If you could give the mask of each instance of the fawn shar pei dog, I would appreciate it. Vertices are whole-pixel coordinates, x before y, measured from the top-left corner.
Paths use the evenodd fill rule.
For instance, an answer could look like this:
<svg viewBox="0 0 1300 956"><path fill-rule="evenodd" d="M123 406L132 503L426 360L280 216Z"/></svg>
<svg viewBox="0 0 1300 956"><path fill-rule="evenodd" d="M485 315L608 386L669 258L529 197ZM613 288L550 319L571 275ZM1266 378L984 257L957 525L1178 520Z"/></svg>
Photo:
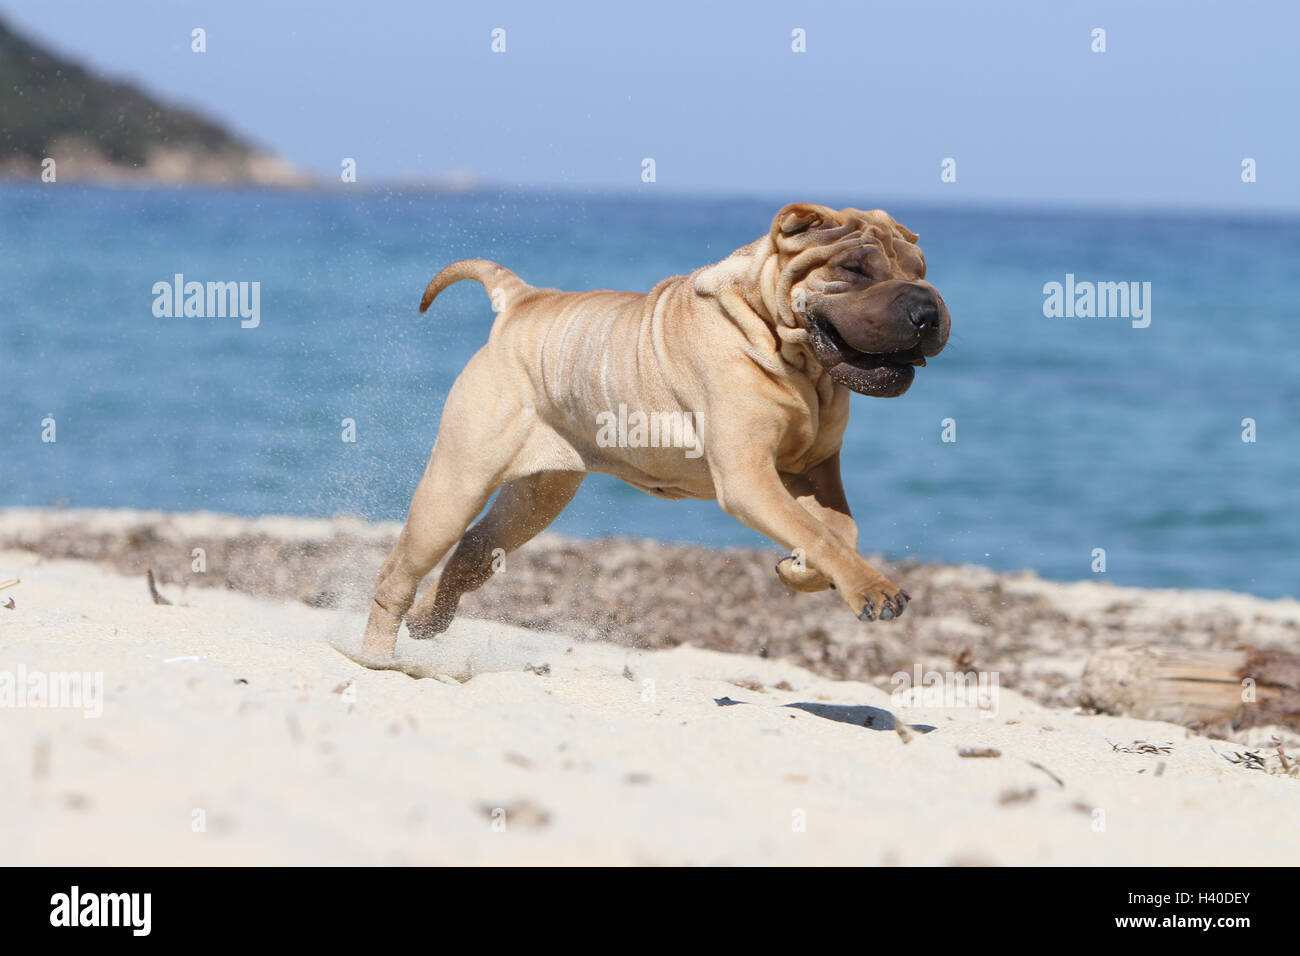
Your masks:
<svg viewBox="0 0 1300 956"><path fill-rule="evenodd" d="M882 212L793 203L778 212L767 234L712 266L661 281L648 294L607 291L569 292L530 286L505 268L485 260L458 261L441 270L423 293L422 312L446 286L471 278L486 287L497 314L486 345L473 356L449 392L430 459L413 497L402 533L378 576L361 652L368 660L391 661L402 619L417 638L446 630L464 593L480 587L492 574L495 557L519 547L546 528L570 502L587 472L603 472L659 497L713 499L727 512L792 553L775 567L785 585L805 593L833 587L861 620L892 619L903 613L910 596L857 554L858 534L841 482L840 450L849 417L850 393L892 398L908 390L917 368L944 348L950 331L949 310L926 276L926 262L913 233ZM412 610L419 583L455 546L437 582ZM491 508L471 529L470 524L499 489Z"/></svg>

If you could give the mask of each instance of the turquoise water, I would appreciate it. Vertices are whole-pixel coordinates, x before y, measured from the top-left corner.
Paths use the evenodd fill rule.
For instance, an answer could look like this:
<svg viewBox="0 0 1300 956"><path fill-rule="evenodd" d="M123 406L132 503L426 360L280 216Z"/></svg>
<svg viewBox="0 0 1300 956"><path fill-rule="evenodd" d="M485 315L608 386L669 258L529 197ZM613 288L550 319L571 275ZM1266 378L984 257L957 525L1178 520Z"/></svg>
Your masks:
<svg viewBox="0 0 1300 956"><path fill-rule="evenodd" d="M492 312L477 285L454 286L422 317L415 311L426 282L446 262L469 256L493 257L539 286L648 290L656 280L716 260L763 233L782 202L482 193L448 197L395 193L284 194L254 191L111 190L62 186L0 189L0 505L68 505L401 518L427 458L447 389L466 360L485 341ZM1093 548L1106 549L1106 578L1122 584L1229 588L1273 596L1298 594L1300 403L1300 222L1149 214L954 210L893 204L889 211L920 234L931 272L954 316L951 343L899 400L856 397L844 452L845 478L866 551L1036 571L1060 579L1090 578ZM628 534L719 545L761 542L712 503L659 501L595 475L555 527L574 535ZM1136 330L1127 319L1045 319L1043 285L1069 273L1081 280L1151 282L1152 324ZM153 286L177 273L189 280L260 282L260 326L244 330L238 318L155 318ZM810 197L840 205L877 205L863 197ZM956 420L956 443L940 441L944 418ZM356 442L340 441L343 418L356 421ZM1243 418L1256 421L1257 442L1241 441ZM54 418L57 441L41 441L46 416Z"/></svg>

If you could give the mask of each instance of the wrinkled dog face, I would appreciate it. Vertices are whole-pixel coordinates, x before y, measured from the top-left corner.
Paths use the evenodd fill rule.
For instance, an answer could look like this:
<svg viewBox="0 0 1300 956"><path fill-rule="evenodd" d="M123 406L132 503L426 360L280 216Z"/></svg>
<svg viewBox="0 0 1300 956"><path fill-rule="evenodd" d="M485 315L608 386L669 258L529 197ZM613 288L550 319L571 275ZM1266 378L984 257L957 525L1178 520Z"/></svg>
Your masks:
<svg viewBox="0 0 1300 956"><path fill-rule="evenodd" d="M861 394L890 398L906 392L914 377L916 368L943 350L948 338L951 316L938 290L924 280L927 264L913 234L882 211L838 210L811 204L795 204L782 209L773 222L771 237L779 254L778 308L789 309L796 323L807 329L813 354L834 380Z"/></svg>

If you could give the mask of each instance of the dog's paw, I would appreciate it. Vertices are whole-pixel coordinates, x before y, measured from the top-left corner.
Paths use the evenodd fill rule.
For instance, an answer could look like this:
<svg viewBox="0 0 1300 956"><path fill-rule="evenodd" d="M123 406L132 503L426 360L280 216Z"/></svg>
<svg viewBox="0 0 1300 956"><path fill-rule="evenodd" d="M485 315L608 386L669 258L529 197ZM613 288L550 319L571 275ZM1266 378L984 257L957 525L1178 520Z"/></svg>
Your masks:
<svg viewBox="0 0 1300 956"><path fill-rule="evenodd" d="M858 618L863 621L890 620L901 616L910 600L910 595L904 590L886 579L882 580L868 589L862 597L862 603Z"/></svg>
<svg viewBox="0 0 1300 956"><path fill-rule="evenodd" d="M820 572L804 565L800 567L793 556L786 556L775 567L777 575L785 585L793 590L805 593L813 593L836 587L831 581Z"/></svg>
<svg viewBox="0 0 1300 956"><path fill-rule="evenodd" d="M409 635L412 639L418 640L431 639L445 632L450 625L453 615L449 614L432 614L419 620L408 616L406 622Z"/></svg>

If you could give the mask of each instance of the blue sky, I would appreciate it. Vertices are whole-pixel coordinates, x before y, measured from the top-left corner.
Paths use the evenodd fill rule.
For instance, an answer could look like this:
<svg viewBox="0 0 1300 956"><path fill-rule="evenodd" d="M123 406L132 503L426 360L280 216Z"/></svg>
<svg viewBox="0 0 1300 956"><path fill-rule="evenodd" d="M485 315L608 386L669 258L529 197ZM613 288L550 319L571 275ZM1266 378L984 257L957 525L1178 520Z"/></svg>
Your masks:
<svg viewBox="0 0 1300 956"><path fill-rule="evenodd" d="M11 25L112 76L133 79L164 99L200 108L304 169L336 177L342 157L356 157L360 180L424 178L467 169L485 182L508 185L788 196L860 196L871 205L891 200L1278 210L1300 210L1300 125L1297 121L1299 4L1292 2L1060 2L771 2L469 2L252 0L0 0L0 9ZM190 30L207 30L208 53L190 53ZM641 183L642 158L656 159L657 183ZM1244 157L1257 160L1258 182L1240 181ZM956 159L957 182L940 182L941 161ZM806 30L807 53L791 52L791 30ZM1095 27L1106 29L1107 53L1090 51ZM506 30L506 53L491 53L491 32Z"/></svg>

